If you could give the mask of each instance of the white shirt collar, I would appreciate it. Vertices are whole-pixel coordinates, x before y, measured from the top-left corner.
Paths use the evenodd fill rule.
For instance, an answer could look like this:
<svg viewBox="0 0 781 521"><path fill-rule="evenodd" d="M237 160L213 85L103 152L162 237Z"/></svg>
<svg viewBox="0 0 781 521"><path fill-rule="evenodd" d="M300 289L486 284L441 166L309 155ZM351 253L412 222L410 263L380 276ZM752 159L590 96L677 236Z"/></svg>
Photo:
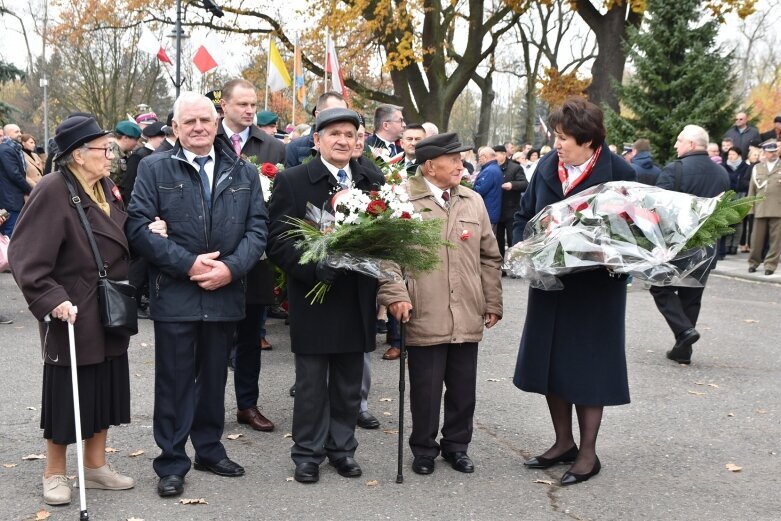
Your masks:
<svg viewBox="0 0 781 521"><path fill-rule="evenodd" d="M198 169L199 169L198 164L193 160L197 157L202 157L189 150L182 148L184 154L187 161ZM208 155L211 159L213 165L216 160L215 150L213 145Z"/></svg>
<svg viewBox="0 0 781 521"><path fill-rule="evenodd" d="M247 127L242 131L237 133L232 131L226 124L224 118L222 121L222 126L229 143L231 138L234 134L238 134L241 139L241 143L242 147L247 143L250 133L251 127Z"/></svg>
<svg viewBox="0 0 781 521"><path fill-rule="evenodd" d="M321 154L320 158L325 167L326 167L336 180L338 184L338 172L340 168L330 163L324 159ZM347 182L350 183L352 182L352 176L350 167L349 163L344 167L340 169L345 171L347 175Z"/></svg>
<svg viewBox="0 0 781 521"><path fill-rule="evenodd" d="M442 194L446 191L438 187L432 183L424 176L423 179L427 185L429 189L434 196L435 202L444 208L445 206L444 200L442 198Z"/></svg>

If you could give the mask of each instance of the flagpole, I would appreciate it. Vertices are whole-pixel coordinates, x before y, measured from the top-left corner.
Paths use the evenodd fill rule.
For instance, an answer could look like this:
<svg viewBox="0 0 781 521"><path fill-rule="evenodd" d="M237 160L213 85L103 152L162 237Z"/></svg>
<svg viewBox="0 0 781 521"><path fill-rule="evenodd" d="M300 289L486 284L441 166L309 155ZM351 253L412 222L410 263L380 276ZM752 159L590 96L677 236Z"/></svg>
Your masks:
<svg viewBox="0 0 781 521"><path fill-rule="evenodd" d="M269 33L268 45L267 60L267 72L265 93L264 110L268 110L269 81L269 77L271 68L271 33Z"/></svg>
<svg viewBox="0 0 781 521"><path fill-rule="evenodd" d="M328 59L330 47L330 33L328 27L326 30L326 40L324 68L324 93L328 91Z"/></svg>
<svg viewBox="0 0 781 521"><path fill-rule="evenodd" d="M298 32L295 36L294 51L293 78L293 88L292 92L293 96L292 105L292 114L291 123L294 128L295 126L296 109L297 93L297 80L298 62L297 64L298 56Z"/></svg>

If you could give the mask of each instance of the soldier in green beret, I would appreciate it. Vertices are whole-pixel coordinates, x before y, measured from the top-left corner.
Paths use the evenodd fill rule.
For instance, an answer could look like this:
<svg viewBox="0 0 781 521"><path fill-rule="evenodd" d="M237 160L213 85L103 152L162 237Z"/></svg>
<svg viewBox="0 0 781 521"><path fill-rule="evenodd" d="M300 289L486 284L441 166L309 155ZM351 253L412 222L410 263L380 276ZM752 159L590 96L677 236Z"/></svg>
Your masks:
<svg viewBox="0 0 781 521"><path fill-rule="evenodd" d="M122 179L127 168L127 159L138 144L141 134L141 129L136 123L126 120L118 122L114 130L115 141L109 144L114 155L112 162L110 178L118 186L122 186Z"/></svg>

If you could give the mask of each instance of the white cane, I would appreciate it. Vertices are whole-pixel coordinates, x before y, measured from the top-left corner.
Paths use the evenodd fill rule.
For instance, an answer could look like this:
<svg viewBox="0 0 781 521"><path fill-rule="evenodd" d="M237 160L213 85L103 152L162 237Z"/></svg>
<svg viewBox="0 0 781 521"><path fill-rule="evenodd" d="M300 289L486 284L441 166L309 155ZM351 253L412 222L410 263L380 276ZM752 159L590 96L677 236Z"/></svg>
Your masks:
<svg viewBox="0 0 781 521"><path fill-rule="evenodd" d="M86 505L84 470L84 461L80 415L80 410L75 343L74 325L68 321L69 350L74 411L77 455L78 474L80 509L80 521L89 521L89 516ZM73 310L77 314L77 309L74 305Z"/></svg>

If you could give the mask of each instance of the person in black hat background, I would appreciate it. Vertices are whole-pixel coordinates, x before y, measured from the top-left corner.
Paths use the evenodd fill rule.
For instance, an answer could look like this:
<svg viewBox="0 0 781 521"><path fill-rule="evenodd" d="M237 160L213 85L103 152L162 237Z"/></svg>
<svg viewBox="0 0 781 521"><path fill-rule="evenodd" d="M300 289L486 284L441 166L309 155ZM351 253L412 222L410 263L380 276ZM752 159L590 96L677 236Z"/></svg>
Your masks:
<svg viewBox="0 0 781 521"><path fill-rule="evenodd" d="M440 454L458 472L472 473L475 467L467 452L472 438L476 393L478 342L482 340L484 327L493 327L502 316L501 259L487 211L479 194L460 185L463 170L460 152L469 148L460 145L456 134L446 133L426 138L416 144L417 174L408 178L407 183L410 201L424 219L442 219L443 236L457 247L439 249L440 264L435 271L413 276L410 283L390 283L380 286L379 299L397 319L406 323L412 423L409 444L414 457L412 468L417 474L431 474L435 468L435 459ZM437 442L443 387L446 387L441 441Z"/></svg>
<svg viewBox="0 0 781 521"><path fill-rule="evenodd" d="M293 140L287 144L285 159L285 167L288 168L302 164L316 153L314 139L314 128L313 131L308 134ZM319 113L322 111L334 108L342 108L347 109L348 105L342 94L335 91L328 91L321 95L312 111L312 115L316 119Z"/></svg>
<svg viewBox="0 0 781 521"><path fill-rule="evenodd" d="M774 117L773 123L773 127L767 131L760 134L760 141L763 143L770 139L781 140L781 115Z"/></svg>
<svg viewBox="0 0 781 521"><path fill-rule="evenodd" d="M500 218L497 224L496 233L500 255L504 259L505 250L514 244L512 239L513 231L513 221L515 213L520 209L520 202L523 191L528 187L528 182L521 166L517 163L508 159L507 149L505 145L499 145L492 147L496 154L496 160L503 174Z"/></svg>
<svg viewBox="0 0 781 521"><path fill-rule="evenodd" d="M130 423L130 390L128 356L129 337L106 333L101 321L97 295L98 273L91 247L76 209L72 206L65 180L66 176L71 180L79 196L110 279L127 280L129 250L123 227L127 216L117 188L108 177L112 158L108 133L100 128L93 117L75 116L64 121L57 129L55 137L59 151L54 161L59 170L42 178L22 211L8 252L15 279L38 322L42 341L43 381L41 424L47 444L46 468L43 478L44 502L54 505L70 503L71 491L66 470L66 448L76 441L72 398L68 333L66 322L74 323L82 433L85 441L85 487L116 490L133 488L134 480L115 471L106 462L105 449L109 426Z"/></svg>
<svg viewBox="0 0 781 521"><path fill-rule="evenodd" d="M155 150L155 152L164 152L173 149L176 142L176 136L174 131L172 122L173 118L173 112L169 112L165 125L162 129L165 135L165 139L161 143Z"/></svg>
<svg viewBox="0 0 781 521"><path fill-rule="evenodd" d="M753 168L749 185L748 196L762 196L764 199L755 203L753 210L754 222L751 238L751 251L749 257L749 272L755 272L761 262L764 266L764 274L770 276L776 271L781 253L781 165L778 142L774 137L762 143L762 161ZM763 258L766 243L768 248Z"/></svg>
<svg viewBox="0 0 781 521"><path fill-rule="evenodd" d="M332 195L344 185L368 192L385 183L382 175L364 168L351 157L356 145L356 134L360 125L357 113L342 107L318 112L313 139L319 151L313 159L299 166L288 168L277 175L269 208L270 222L268 257L287 274L290 321L291 349L295 355L296 375L292 432L294 444L290 453L296 466L294 478L301 483L313 483L319 481L319 466L327 457L343 477L359 477L363 471L354 458L356 448L355 429L360 407L364 354L376 348L376 314L375 305L378 280L357 273L330 268L323 264L299 264L302 253L296 246L297 241L284 235L291 227L286 218L305 218L307 203L333 211L328 205ZM324 304L311 304L306 295L318 281L333 283Z"/></svg>

